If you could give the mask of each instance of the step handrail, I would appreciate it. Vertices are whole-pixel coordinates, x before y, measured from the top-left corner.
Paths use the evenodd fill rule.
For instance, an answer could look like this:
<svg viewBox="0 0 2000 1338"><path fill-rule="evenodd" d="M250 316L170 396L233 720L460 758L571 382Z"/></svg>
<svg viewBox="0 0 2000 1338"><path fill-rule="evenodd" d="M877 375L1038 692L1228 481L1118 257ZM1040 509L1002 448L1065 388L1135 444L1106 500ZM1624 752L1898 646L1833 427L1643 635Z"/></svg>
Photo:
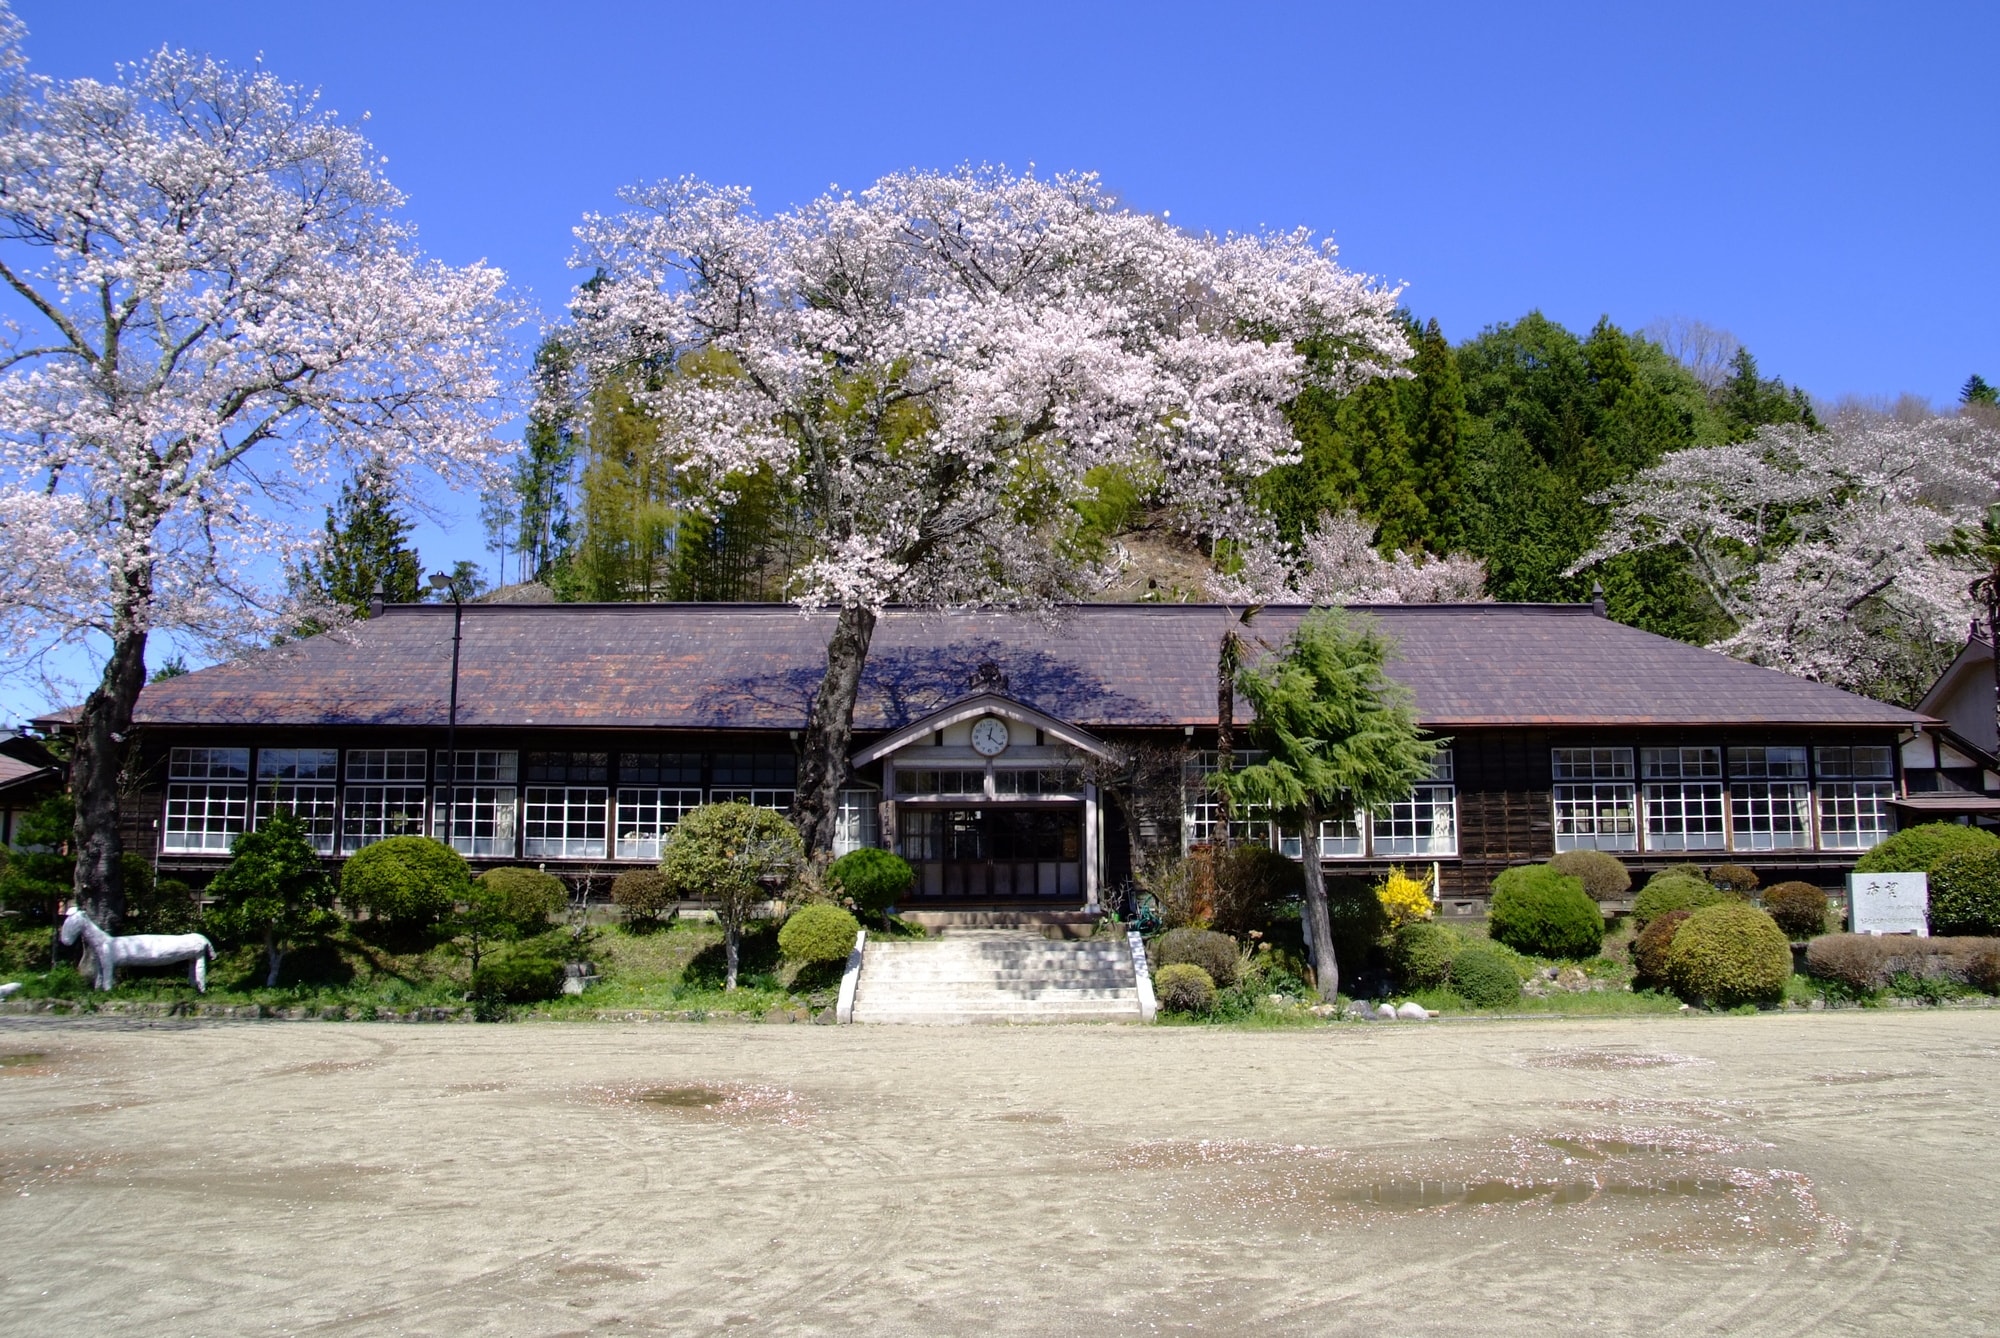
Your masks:
<svg viewBox="0 0 2000 1338"><path fill-rule="evenodd" d="M866 928L857 930L855 942L844 969L836 1007L836 1025L844 1025L852 1022L859 975L862 963L867 933Z"/></svg>
<svg viewBox="0 0 2000 1338"><path fill-rule="evenodd" d="M1157 1006L1149 971L1143 937L1138 930L1132 929L1127 932L1134 966L1141 1022L1150 1023L1156 1019Z"/></svg>

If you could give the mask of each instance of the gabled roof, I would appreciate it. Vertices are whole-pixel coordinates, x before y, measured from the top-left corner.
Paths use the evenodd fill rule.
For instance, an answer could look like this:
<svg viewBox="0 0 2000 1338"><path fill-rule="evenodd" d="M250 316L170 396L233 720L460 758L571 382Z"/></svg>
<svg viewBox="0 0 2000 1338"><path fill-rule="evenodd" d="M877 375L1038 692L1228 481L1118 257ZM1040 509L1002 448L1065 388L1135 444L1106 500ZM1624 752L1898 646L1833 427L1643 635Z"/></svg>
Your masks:
<svg viewBox="0 0 2000 1338"><path fill-rule="evenodd" d="M832 615L767 604L467 605L458 713L461 726L762 729L801 729L824 669ZM1801 725L1907 727L1928 717L1611 622L1584 605L1379 605L1364 608L1399 644L1390 672L1413 691L1420 719L1435 730L1484 726ZM1213 605L1083 605L1046 617L1020 613L887 610L876 630L854 722L863 731L899 729L963 695L975 669L990 662L1007 676L1012 699L1090 730L1213 724L1219 637L1240 611ZM347 629L146 686L135 717L145 725L444 725L453 620L449 606L407 604ZM1307 609L1267 607L1250 630L1278 646Z"/></svg>
<svg viewBox="0 0 2000 1338"><path fill-rule="evenodd" d="M855 753L851 761L856 767L868 765L898 751L926 735L965 721L988 715L995 715L1023 723L1081 751L1107 758L1112 756L1112 750L1101 740L1074 725L997 692L975 692L905 726Z"/></svg>

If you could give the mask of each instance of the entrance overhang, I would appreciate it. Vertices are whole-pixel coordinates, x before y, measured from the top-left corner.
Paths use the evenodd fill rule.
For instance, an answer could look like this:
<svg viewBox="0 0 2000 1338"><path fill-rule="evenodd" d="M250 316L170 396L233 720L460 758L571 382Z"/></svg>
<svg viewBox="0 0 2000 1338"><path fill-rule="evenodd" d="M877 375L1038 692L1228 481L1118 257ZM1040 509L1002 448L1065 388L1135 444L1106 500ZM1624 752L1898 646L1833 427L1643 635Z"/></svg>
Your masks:
<svg viewBox="0 0 2000 1338"><path fill-rule="evenodd" d="M1045 737L1106 761L1115 761L1118 753L1111 745L1084 730L998 692L978 692L958 700L890 734L851 755L851 765L857 768L875 763L938 731L985 716L999 716L1041 731Z"/></svg>

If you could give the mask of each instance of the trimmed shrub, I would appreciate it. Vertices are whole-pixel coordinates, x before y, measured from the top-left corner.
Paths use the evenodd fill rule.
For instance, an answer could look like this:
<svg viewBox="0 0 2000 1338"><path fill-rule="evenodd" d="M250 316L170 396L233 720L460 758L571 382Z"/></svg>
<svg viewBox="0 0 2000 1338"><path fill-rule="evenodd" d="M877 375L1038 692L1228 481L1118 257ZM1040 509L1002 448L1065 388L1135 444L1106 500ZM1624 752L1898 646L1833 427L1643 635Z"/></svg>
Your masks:
<svg viewBox="0 0 2000 1338"><path fill-rule="evenodd" d="M625 911L628 920L653 922L677 907L679 899L674 895L664 875L656 868L629 869L617 875L610 888L611 901Z"/></svg>
<svg viewBox="0 0 2000 1338"><path fill-rule="evenodd" d="M915 871L903 858L887 850L875 848L859 848L833 861L827 870L827 880L838 892L851 900L858 910L883 915L909 891L915 880Z"/></svg>
<svg viewBox="0 0 2000 1338"><path fill-rule="evenodd" d="M364 847L348 859L341 876L341 900L348 906L386 920L411 924L433 924L459 901L470 879L466 861L451 848L427 837L408 835L391 837Z"/></svg>
<svg viewBox="0 0 2000 1338"><path fill-rule="evenodd" d="M1747 904L1731 901L1695 909L1674 935L1666 962L1667 981L1684 1000L1725 1008L1747 1003L1762 1004L1781 1000L1792 966L1791 948L1785 934L1768 914Z"/></svg>
<svg viewBox="0 0 2000 1338"><path fill-rule="evenodd" d="M1707 871L1703 866L1689 862L1669 866L1651 875L1648 880L1648 885L1668 878L1679 877L1690 878L1698 882L1709 883Z"/></svg>
<svg viewBox="0 0 2000 1338"><path fill-rule="evenodd" d="M1786 881L1765 890L1762 901L1764 908L1787 934L1795 940L1807 939L1824 932L1829 900L1823 889L1801 881Z"/></svg>
<svg viewBox="0 0 2000 1338"><path fill-rule="evenodd" d="M1494 880L1488 930L1493 939L1525 954L1577 959L1595 956L1601 951L1605 924L1599 907L1585 892L1582 880L1544 865L1510 868Z"/></svg>
<svg viewBox="0 0 2000 1338"><path fill-rule="evenodd" d="M1972 937L1920 938L1829 933L1813 940L1807 948L1807 971L1810 976L1839 984L1856 993L1869 994L1887 987L1897 975L1921 981L1936 980L1971 986L1990 993L2000 991L2000 938Z"/></svg>
<svg viewBox="0 0 2000 1338"><path fill-rule="evenodd" d="M1412 990L1443 986L1449 981L1454 960L1467 948L1464 939L1450 928L1429 920L1415 920L1399 926L1393 934L1389 955L1392 972L1404 989Z"/></svg>
<svg viewBox="0 0 2000 1338"><path fill-rule="evenodd" d="M520 930L531 933L546 928L550 917L567 908L569 901L568 888L559 877L541 870L522 867L503 867L487 870L475 880L497 896L500 913Z"/></svg>
<svg viewBox="0 0 2000 1338"><path fill-rule="evenodd" d="M1940 857L1929 871L1929 926L1933 935L2000 935L2000 849L1992 850L1962 850Z"/></svg>
<svg viewBox="0 0 2000 1338"><path fill-rule="evenodd" d="M1465 947L1452 962L1449 983L1451 989L1471 1005L1488 1008L1503 1006L1518 1000L1521 989L1521 981L1513 963L1506 954L1488 945L1474 943Z"/></svg>
<svg viewBox="0 0 2000 1338"><path fill-rule="evenodd" d="M560 993L564 975L563 961L545 944L531 942L516 945L506 950L486 955L473 975L471 993L475 1004L518 1003L538 1002L556 998Z"/></svg>
<svg viewBox="0 0 2000 1338"><path fill-rule="evenodd" d="M1624 863L1606 852L1592 850L1574 850L1561 853L1549 861L1549 866L1564 874L1580 879L1588 896L1597 901L1611 900L1623 895L1632 886L1631 876Z"/></svg>
<svg viewBox="0 0 2000 1338"><path fill-rule="evenodd" d="M1216 1001L1216 984L1207 971L1192 963L1181 962L1163 966L1156 971L1154 977L1155 996L1160 1007L1168 1012L1199 1014L1210 1012Z"/></svg>
<svg viewBox="0 0 2000 1338"><path fill-rule="evenodd" d="M778 933L779 948L786 957L798 962L817 963L844 960L851 954L860 926L855 916L840 906L824 902L804 906L790 915Z"/></svg>
<svg viewBox="0 0 2000 1338"><path fill-rule="evenodd" d="M1238 942L1228 935L1208 930L1183 928L1169 931L1154 941L1149 950L1153 960L1159 965L1190 964L1201 967L1214 985L1227 988L1236 984L1240 976L1240 957Z"/></svg>
<svg viewBox="0 0 2000 1338"><path fill-rule="evenodd" d="M1637 983L1651 988L1667 984L1667 962L1672 942L1681 925L1688 919L1692 912L1683 908L1665 912L1652 920L1634 941L1632 953Z"/></svg>
<svg viewBox="0 0 2000 1338"><path fill-rule="evenodd" d="M1395 865L1374 889L1392 928L1399 928L1409 922L1427 919L1433 912L1429 878L1413 878L1399 865Z"/></svg>
<svg viewBox="0 0 2000 1338"><path fill-rule="evenodd" d="M1729 896L1705 880L1673 874L1656 877L1640 892L1634 903L1634 920L1642 928L1653 919L1671 910L1696 910L1728 900Z"/></svg>
<svg viewBox="0 0 2000 1338"><path fill-rule="evenodd" d="M1270 927L1273 907L1297 901L1304 893L1304 876L1300 865L1264 844L1239 844L1214 860L1211 928L1237 938Z"/></svg>
<svg viewBox="0 0 2000 1338"><path fill-rule="evenodd" d="M1864 853L1856 863L1856 872L1867 873L1899 872L1931 872L1937 862L1947 855L1967 851L2000 851L2000 837L1982 829L1950 823L1935 822L1920 825L1898 832Z"/></svg>
<svg viewBox="0 0 2000 1338"><path fill-rule="evenodd" d="M1707 873L1707 880L1715 887L1745 897L1760 886L1760 879L1754 871L1740 864L1724 863L1711 866Z"/></svg>

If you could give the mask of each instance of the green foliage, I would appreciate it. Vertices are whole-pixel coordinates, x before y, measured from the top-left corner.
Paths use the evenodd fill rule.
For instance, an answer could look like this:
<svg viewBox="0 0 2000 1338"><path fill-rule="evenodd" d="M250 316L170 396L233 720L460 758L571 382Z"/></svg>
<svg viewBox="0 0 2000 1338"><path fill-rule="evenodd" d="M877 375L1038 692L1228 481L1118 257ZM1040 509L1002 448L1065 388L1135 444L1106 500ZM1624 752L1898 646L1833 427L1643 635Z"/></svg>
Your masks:
<svg viewBox="0 0 2000 1338"><path fill-rule="evenodd" d="M1958 852L2000 850L2000 838L1983 829L1951 823L1933 822L1908 828L1893 835L1863 854L1854 867L1860 873L1913 872L1929 873L1944 856Z"/></svg>
<svg viewBox="0 0 2000 1338"><path fill-rule="evenodd" d="M1812 884L1794 880L1778 883L1763 893L1763 907L1792 939L1807 939L1824 932L1829 904L1827 894L1820 888Z"/></svg>
<svg viewBox="0 0 2000 1338"><path fill-rule="evenodd" d="M523 933L534 933L546 928L551 917L563 911L569 904L569 890L559 877L540 870L522 867L501 867L488 870L477 877L476 883L497 898L497 912Z"/></svg>
<svg viewBox="0 0 2000 1338"><path fill-rule="evenodd" d="M367 846L348 858L340 879L340 898L346 906L392 922L408 925L432 925L464 898L470 875L466 861L448 846L425 836L394 836Z"/></svg>
<svg viewBox="0 0 2000 1338"><path fill-rule="evenodd" d="M1299 863L1262 844L1243 843L1216 854L1213 861L1213 893L1210 925L1222 934L1240 937L1269 927L1273 907L1295 902L1304 894L1304 875Z"/></svg>
<svg viewBox="0 0 2000 1338"><path fill-rule="evenodd" d="M2000 991L2000 938L1984 937L1923 938L1829 933L1813 940L1808 947L1806 969L1813 978L1833 983L1842 993L1863 998L1893 986L1900 993L1911 993L1911 982L1935 981L1992 992ZM1920 997L1932 991L1916 991Z"/></svg>
<svg viewBox="0 0 2000 1338"><path fill-rule="evenodd" d="M1459 953L1452 962L1449 982L1451 990L1475 1007L1491 1008L1504 1006L1519 1000L1521 988L1520 977L1510 957L1493 946L1473 943Z"/></svg>
<svg viewBox="0 0 2000 1338"><path fill-rule="evenodd" d="M1733 863L1721 863L1710 867L1707 872L1707 880L1716 888L1742 896L1746 896L1760 885L1760 879L1754 871L1742 865Z"/></svg>
<svg viewBox="0 0 2000 1338"><path fill-rule="evenodd" d="M1329 881L1327 888L1327 904L1330 933L1337 961L1351 971L1365 969L1391 930L1388 914L1368 881L1360 878L1342 878Z"/></svg>
<svg viewBox="0 0 2000 1338"><path fill-rule="evenodd" d="M1967 850L1948 853L1937 859L1929 872L1929 925L1933 935L1993 936L2000 933L2000 849Z"/></svg>
<svg viewBox="0 0 2000 1338"><path fill-rule="evenodd" d="M70 896L74 882L74 858L68 853L73 836L74 808L67 792L48 796L21 815L16 824L14 838L16 844L0 874L0 904L16 910L52 910L57 900Z"/></svg>
<svg viewBox="0 0 2000 1338"><path fill-rule="evenodd" d="M342 485L336 506L328 508L316 554L302 567L298 580L302 591L314 600L355 617L365 617L378 584L387 602L418 602L423 592L420 558L408 542L413 526L397 505L395 474L387 462L377 456L361 466L354 478ZM324 629L314 620L299 628L305 636Z"/></svg>
<svg viewBox="0 0 2000 1338"><path fill-rule="evenodd" d="M1241 972L1239 944L1233 937L1215 931L1189 928L1172 929L1158 938L1150 945L1149 954L1157 965L1191 964L1202 968L1215 986L1226 988L1236 985Z"/></svg>
<svg viewBox="0 0 2000 1338"><path fill-rule="evenodd" d="M1693 912L1688 909L1672 909L1664 912L1651 920L1634 940L1632 951L1636 984L1647 987L1659 987L1667 984L1667 962L1673 940L1681 926Z"/></svg>
<svg viewBox="0 0 2000 1338"><path fill-rule="evenodd" d="M1792 967L1791 949L1785 934L1768 914L1741 902L1727 901L1694 910L1675 934L1667 956L1666 973L1669 984L1683 999L1719 1008L1781 1001Z"/></svg>
<svg viewBox="0 0 2000 1338"><path fill-rule="evenodd" d="M736 988L738 943L741 927L755 906L776 896L804 862L805 850L796 829L779 814L743 802L702 805L685 816L672 831L663 850L661 869L673 894L682 899L706 901L714 906L725 931L726 990Z"/></svg>
<svg viewBox="0 0 2000 1338"><path fill-rule="evenodd" d="M1603 946L1604 922L1599 905L1586 894L1581 879L1560 872L1545 864L1508 869L1495 879L1489 913L1489 933L1497 941L1523 953L1540 956L1579 959L1597 956Z"/></svg>
<svg viewBox="0 0 2000 1338"><path fill-rule="evenodd" d="M859 928L856 917L842 907L822 901L802 907L789 916L780 930L778 940L780 949L787 958L804 963L821 963L845 960L852 952Z"/></svg>
<svg viewBox="0 0 2000 1338"><path fill-rule="evenodd" d="M1980 374L1974 373L1968 379L1961 390L1960 399L1963 404L1994 405L2000 402L2000 389L1989 383Z"/></svg>
<svg viewBox="0 0 2000 1338"><path fill-rule="evenodd" d="M1597 850L1575 850L1557 854L1548 865L1560 873L1577 878L1582 882L1586 894L1596 901L1612 900L1620 896L1630 888L1632 879L1625 865L1613 855Z"/></svg>
<svg viewBox="0 0 2000 1338"><path fill-rule="evenodd" d="M613 881L610 892L612 902L624 910L629 920L650 924L678 905L678 899L673 893L664 875L656 869L630 869L620 873Z"/></svg>
<svg viewBox="0 0 2000 1338"><path fill-rule="evenodd" d="M141 856L127 852L120 857L125 870L126 913L124 924L125 932L174 934L192 932L199 928L202 916L201 898L187 882L177 878L154 879L151 867Z"/></svg>
<svg viewBox="0 0 2000 1338"><path fill-rule="evenodd" d="M1394 931L1389 952L1389 964L1394 977L1403 988L1409 990L1441 987L1449 981L1454 962L1467 948L1464 938L1452 929L1431 920L1415 920L1402 925Z"/></svg>
<svg viewBox="0 0 2000 1338"><path fill-rule="evenodd" d="M1732 360L1730 378L1719 388L1715 404L1733 441L1748 441L1762 426L1797 423L1809 427L1819 426L1809 401L1800 390L1787 388L1783 380L1761 378L1755 359L1747 349L1738 348Z"/></svg>
<svg viewBox="0 0 2000 1338"><path fill-rule="evenodd" d="M1160 1008L1168 1012L1190 1014L1206 1014L1215 1007L1217 993L1215 981L1201 966L1190 963L1174 963L1159 968L1154 975L1155 998Z"/></svg>
<svg viewBox="0 0 2000 1338"><path fill-rule="evenodd" d="M915 880L914 870L904 859L890 851L871 847L853 850L833 861L827 871L828 881L861 910L873 913L884 913L907 894Z"/></svg>
<svg viewBox="0 0 2000 1338"><path fill-rule="evenodd" d="M255 829L241 833L232 842L230 862L208 885L213 902L207 918L223 939L262 941L268 961L267 987L276 987L285 953L297 944L330 933L339 923L333 910L334 888L302 824L290 810L280 810Z"/></svg>
<svg viewBox="0 0 2000 1338"><path fill-rule="evenodd" d="M564 964L559 945L542 938L512 945L483 957L471 973L470 992L478 1017L491 1018L496 1005L539 1002L559 997L564 976Z"/></svg>
<svg viewBox="0 0 2000 1338"><path fill-rule="evenodd" d="M1729 900L1728 894L1715 887L1705 879L1696 879L1670 870L1666 875L1657 876L1642 889L1634 903L1634 920L1642 928L1657 917L1671 910L1692 910Z"/></svg>

